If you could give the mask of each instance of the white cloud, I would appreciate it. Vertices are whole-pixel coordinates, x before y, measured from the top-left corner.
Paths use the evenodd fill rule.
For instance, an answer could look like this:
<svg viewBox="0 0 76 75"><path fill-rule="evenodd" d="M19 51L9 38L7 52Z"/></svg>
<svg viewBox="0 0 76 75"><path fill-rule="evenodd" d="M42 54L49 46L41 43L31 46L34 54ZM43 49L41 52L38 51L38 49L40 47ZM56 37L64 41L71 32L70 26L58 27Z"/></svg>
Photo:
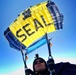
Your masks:
<svg viewBox="0 0 76 75"><path fill-rule="evenodd" d="M4 74L0 74L1 75L25 75L25 71L24 68L20 68L22 69L19 69L10 73ZM31 70L32 68L30 64L29 63L28 66Z"/></svg>
<svg viewBox="0 0 76 75"><path fill-rule="evenodd" d="M20 69L9 74L7 75L25 75L23 67L22 69Z"/></svg>
<svg viewBox="0 0 76 75"><path fill-rule="evenodd" d="M55 61L55 63L64 62L69 62L73 64L76 64L76 60L72 58L73 59L69 58L56 58ZM1 75L25 75L25 73L24 68L20 68L22 69L19 69L13 72L6 74L0 74ZM32 64L28 64L28 66L31 70L32 68Z"/></svg>
<svg viewBox="0 0 76 75"><path fill-rule="evenodd" d="M0 74L1 75L25 75L23 67L22 69L19 69L13 72L5 74Z"/></svg>
<svg viewBox="0 0 76 75"><path fill-rule="evenodd" d="M76 59L70 58L56 58L55 61L55 63L64 62L68 62L72 64L76 64Z"/></svg>
<svg viewBox="0 0 76 75"><path fill-rule="evenodd" d="M1 74L0 72L0 75L8 75L6 74Z"/></svg>

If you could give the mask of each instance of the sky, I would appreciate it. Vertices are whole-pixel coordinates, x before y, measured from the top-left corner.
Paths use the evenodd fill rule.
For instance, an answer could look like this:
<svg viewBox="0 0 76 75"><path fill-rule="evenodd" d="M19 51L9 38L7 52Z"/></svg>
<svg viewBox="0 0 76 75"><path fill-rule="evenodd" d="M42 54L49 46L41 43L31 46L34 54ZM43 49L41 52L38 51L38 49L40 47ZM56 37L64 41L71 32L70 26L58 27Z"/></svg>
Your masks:
<svg viewBox="0 0 76 75"><path fill-rule="evenodd" d="M9 46L9 44L4 36L4 32L7 28L17 17L17 15L27 8L34 5L44 1L46 0L6 0L8 1L4 0L0 0L0 75L24 75L24 64L22 58L21 52L14 49ZM60 11L64 16L64 20L63 29L59 31L55 32L55 34L51 36L52 38L51 42L52 44L51 50L53 58L54 58L55 62L55 63L64 62L69 62L73 64L76 64L76 7L75 9L76 5L76 0L53 0L56 4L58 7ZM47 46L46 44L41 47L37 49L33 52L28 55L29 60L28 58L27 63L28 68L32 68L32 64L36 53L38 53L40 57L45 58L43 59L48 60L48 51Z"/></svg>

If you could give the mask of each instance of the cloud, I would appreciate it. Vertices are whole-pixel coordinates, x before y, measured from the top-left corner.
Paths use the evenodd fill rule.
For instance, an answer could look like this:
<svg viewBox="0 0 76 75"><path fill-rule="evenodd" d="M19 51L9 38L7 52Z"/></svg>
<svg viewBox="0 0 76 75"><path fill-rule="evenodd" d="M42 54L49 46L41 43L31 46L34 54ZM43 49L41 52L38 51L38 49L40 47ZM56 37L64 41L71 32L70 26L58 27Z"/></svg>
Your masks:
<svg viewBox="0 0 76 75"><path fill-rule="evenodd" d="M22 67L21 69L19 69L13 72L5 74L0 74L1 75L25 75L24 70Z"/></svg>
<svg viewBox="0 0 76 75"><path fill-rule="evenodd" d="M24 69L22 69L24 68L20 69L9 74L7 75L25 75Z"/></svg>
<svg viewBox="0 0 76 75"><path fill-rule="evenodd" d="M64 62L70 62L72 64L76 64L76 63L75 59L71 58L73 59L69 58L56 58L55 61L55 63ZM13 72L6 74L0 74L1 75L25 75L25 71L24 68L20 68L22 69L19 69ZM32 64L28 64L28 66L31 70L32 68Z"/></svg>
<svg viewBox="0 0 76 75"><path fill-rule="evenodd" d="M56 58L55 61L55 63L64 62L68 62L72 64L76 64L76 59L74 58Z"/></svg>
<svg viewBox="0 0 76 75"><path fill-rule="evenodd" d="M17 70L10 73L4 74L0 74L1 75L25 75L25 71L24 67L22 68L21 68ZM31 64L28 64L28 66L31 70L32 69Z"/></svg>

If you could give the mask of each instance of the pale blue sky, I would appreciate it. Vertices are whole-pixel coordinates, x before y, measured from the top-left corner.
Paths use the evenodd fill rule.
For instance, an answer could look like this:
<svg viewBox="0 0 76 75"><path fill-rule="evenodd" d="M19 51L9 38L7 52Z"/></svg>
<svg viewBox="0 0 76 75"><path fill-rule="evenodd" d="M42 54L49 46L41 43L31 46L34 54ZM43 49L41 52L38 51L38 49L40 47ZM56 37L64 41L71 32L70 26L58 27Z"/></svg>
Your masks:
<svg viewBox="0 0 76 75"><path fill-rule="evenodd" d="M17 18L17 15L30 6L34 5L41 2L46 1L44 0L6 0L8 1L4 0L0 0L0 11L1 9L0 14L0 73L6 73L14 71L18 69L19 68L23 67L23 62L22 57L20 52L10 47L9 44L5 38L3 34L4 34L4 32L9 25ZM76 0L53 0L57 5L59 8L61 12L64 16L64 21L63 30L58 31L56 32L55 33L52 37L52 45L53 43L52 50L52 54L55 60L56 58L69 59L67 58L71 59L75 59L76 61L76 7L75 9L76 5ZM45 59L48 59L48 53L46 44L44 45L38 49L28 55L29 59L27 62L27 66L30 62L32 65L33 58L34 60L34 55L37 53Z"/></svg>

